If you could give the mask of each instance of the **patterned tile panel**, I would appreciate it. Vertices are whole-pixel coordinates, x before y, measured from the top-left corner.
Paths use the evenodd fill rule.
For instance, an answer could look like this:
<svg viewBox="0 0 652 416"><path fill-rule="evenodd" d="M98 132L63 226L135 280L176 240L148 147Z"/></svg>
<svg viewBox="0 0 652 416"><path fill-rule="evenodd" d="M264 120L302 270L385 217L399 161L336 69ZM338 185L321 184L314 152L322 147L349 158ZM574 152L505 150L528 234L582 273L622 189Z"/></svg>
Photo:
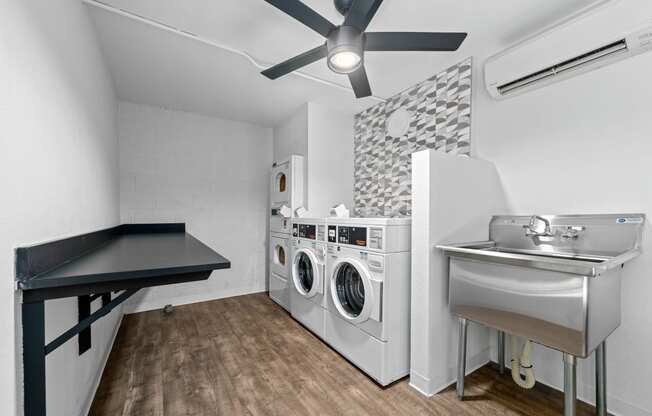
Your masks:
<svg viewBox="0 0 652 416"><path fill-rule="evenodd" d="M471 138L471 96L472 62L470 58L390 98L385 102L369 108L355 116L354 145L355 182L354 187L354 213L359 216L383 216L390 217L411 215L411 153L428 148L455 154L469 155ZM386 134L386 123L391 114L401 107L410 113L410 122L406 133L397 139Z"/></svg>

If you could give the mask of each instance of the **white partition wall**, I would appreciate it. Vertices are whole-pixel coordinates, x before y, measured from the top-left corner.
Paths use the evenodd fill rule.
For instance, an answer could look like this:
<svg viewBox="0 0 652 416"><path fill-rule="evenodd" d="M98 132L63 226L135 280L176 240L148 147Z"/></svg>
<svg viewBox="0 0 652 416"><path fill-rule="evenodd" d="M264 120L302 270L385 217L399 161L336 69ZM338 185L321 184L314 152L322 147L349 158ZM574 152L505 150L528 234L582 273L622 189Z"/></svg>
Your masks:
<svg viewBox="0 0 652 416"><path fill-rule="evenodd" d="M306 103L293 115L274 127L274 160L279 162L288 158L291 154L304 156L304 199L302 203L309 212L308 216L315 218L328 216L332 206L343 203L350 209L353 205L354 165L353 136L353 115L344 113L339 109L334 109L313 103Z"/></svg>
<svg viewBox="0 0 652 416"><path fill-rule="evenodd" d="M412 243L411 358L410 385L426 395L435 394L455 381L457 354L457 319L450 314L448 307L448 260L434 246L440 243L481 240L487 240L489 219L492 215L507 212L503 189L494 165L486 161L428 150L412 153ZM490 349L489 330L471 322L468 332L467 370L472 371L488 362Z"/></svg>

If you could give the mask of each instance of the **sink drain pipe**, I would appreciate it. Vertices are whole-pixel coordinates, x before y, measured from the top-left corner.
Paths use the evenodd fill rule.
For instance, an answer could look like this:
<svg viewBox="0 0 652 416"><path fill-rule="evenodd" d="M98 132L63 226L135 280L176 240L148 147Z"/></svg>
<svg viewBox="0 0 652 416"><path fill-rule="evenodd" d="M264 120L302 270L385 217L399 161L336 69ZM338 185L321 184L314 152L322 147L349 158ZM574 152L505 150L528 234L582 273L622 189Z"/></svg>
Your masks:
<svg viewBox="0 0 652 416"><path fill-rule="evenodd" d="M531 389L535 384L535 379L533 367L530 360L532 345L530 340L526 339L519 359L519 354L518 341L519 337L511 335L511 372L514 382L521 387L527 389ZM522 378L521 370L524 370L525 375L525 379Z"/></svg>

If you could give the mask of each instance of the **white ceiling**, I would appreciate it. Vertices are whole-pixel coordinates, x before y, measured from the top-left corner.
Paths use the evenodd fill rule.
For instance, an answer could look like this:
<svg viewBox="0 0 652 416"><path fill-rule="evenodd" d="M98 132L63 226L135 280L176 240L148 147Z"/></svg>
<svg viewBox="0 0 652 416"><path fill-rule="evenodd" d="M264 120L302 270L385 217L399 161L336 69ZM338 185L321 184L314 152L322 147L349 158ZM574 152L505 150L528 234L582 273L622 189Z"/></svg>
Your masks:
<svg viewBox="0 0 652 416"><path fill-rule="evenodd" d="M288 116L304 102L313 101L354 113L378 102L370 98L355 100L352 93L293 75L274 81L264 78L248 60L236 54L177 35L93 6L89 6L109 66L116 83L118 97L123 100L266 125L273 125ZM430 76L449 65L471 55L487 56L556 20L596 0L385 0L369 27L368 31L466 31L470 36L456 53L376 52L365 54L366 66L374 96L388 97ZM106 4L197 34L221 44L246 52L264 63L276 63L323 43L323 37L261 0L101 0ZM305 73L348 86L347 77L330 72L323 60L305 67ZM307 4L337 25L344 19L336 12L331 0L304 0Z"/></svg>

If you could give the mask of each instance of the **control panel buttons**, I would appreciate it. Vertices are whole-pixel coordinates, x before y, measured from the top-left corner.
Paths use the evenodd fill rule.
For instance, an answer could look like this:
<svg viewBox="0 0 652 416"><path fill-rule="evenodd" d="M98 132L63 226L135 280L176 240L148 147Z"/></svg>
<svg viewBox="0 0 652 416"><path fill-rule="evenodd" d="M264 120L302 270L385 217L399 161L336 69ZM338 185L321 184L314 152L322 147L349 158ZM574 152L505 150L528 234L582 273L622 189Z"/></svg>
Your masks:
<svg viewBox="0 0 652 416"><path fill-rule="evenodd" d="M382 249L383 247L383 232L382 228L373 228L373 227L369 229L369 248L376 249Z"/></svg>
<svg viewBox="0 0 652 416"><path fill-rule="evenodd" d="M329 224L328 229L328 236L327 236L329 244L330 243L336 243L337 241L337 235L336 226L330 226Z"/></svg>

